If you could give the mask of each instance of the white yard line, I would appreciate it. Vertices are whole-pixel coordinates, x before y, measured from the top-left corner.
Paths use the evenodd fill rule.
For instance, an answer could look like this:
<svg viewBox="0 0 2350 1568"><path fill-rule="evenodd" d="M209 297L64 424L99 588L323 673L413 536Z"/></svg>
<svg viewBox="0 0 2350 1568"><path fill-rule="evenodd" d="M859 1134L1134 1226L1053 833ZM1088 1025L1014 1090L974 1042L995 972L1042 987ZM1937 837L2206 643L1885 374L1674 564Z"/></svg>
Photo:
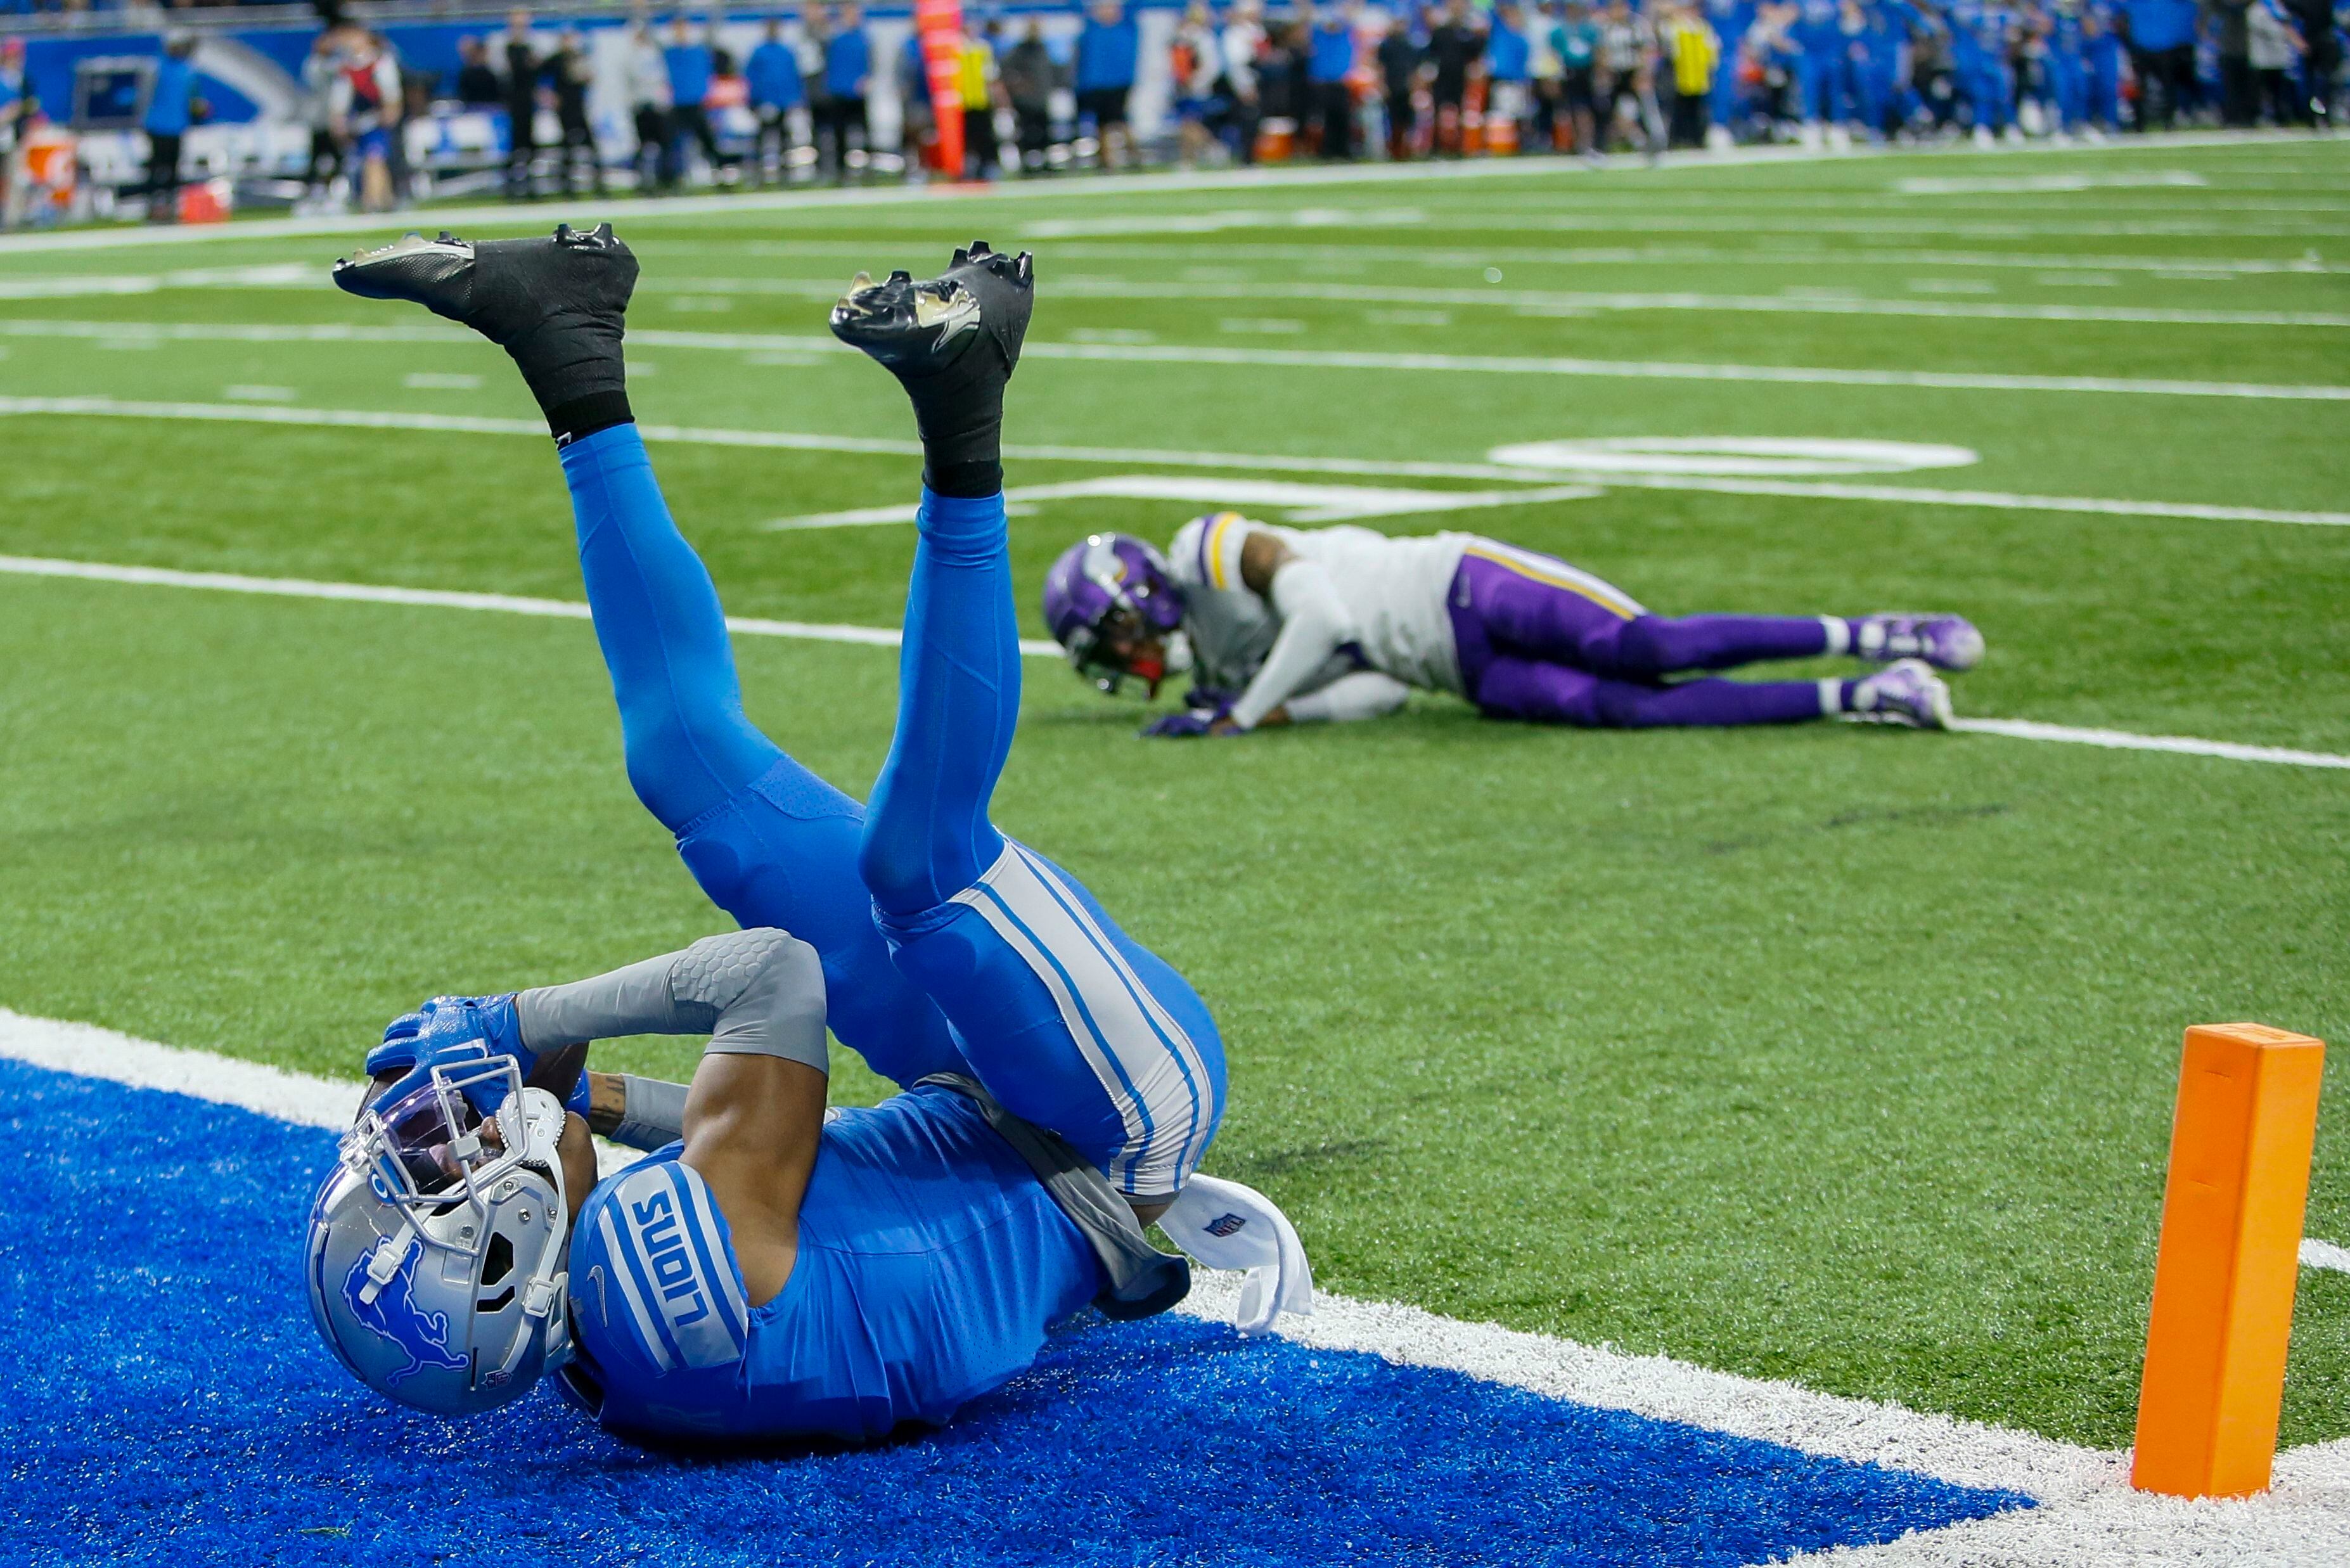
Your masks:
<svg viewBox="0 0 2350 1568"><path fill-rule="evenodd" d="M1546 247L1503 245L1466 249L1444 245L1219 243L1208 245L1076 242L1051 245L1046 259L1098 262L1174 261L1231 267L1248 262L1378 264L1397 263L1444 268L1480 268L1492 264L1576 266L1598 265L1717 265L1746 270L1761 265L1804 267L1873 265L1974 267L2048 272L2180 271L2230 275L2325 276L2350 273L2350 264L2310 258L2230 258L2096 254L2091 255L1880 248L1752 250L1696 244ZM825 256L869 263L881 246L872 240L727 238L712 236L687 242L650 238L631 244L640 255L726 254L782 259Z"/></svg>
<svg viewBox="0 0 2350 1568"><path fill-rule="evenodd" d="M2328 512L1821 482L1623 472L1613 469L1537 468L1493 463L1426 462L1012 442L1003 449L1007 458L1039 462L1419 479L1575 483L1622 487L1996 510L2324 526L2350 526L2350 512ZM239 404L132 401L102 397L0 398L0 415L55 415L543 436L545 427L536 421L414 411L328 410ZM648 441L872 455L920 455L916 441L642 423L639 429Z"/></svg>
<svg viewBox="0 0 2350 1568"><path fill-rule="evenodd" d="M2288 400L2350 401L2350 385L2292 385L2173 379L1597 359L1573 357L1470 355L1201 346L1105 346L1032 341L1024 348L1024 358L1137 364L1156 363L1546 377L1980 390L2202 397Z"/></svg>
<svg viewBox="0 0 2350 1568"><path fill-rule="evenodd" d="M0 237L0 261L16 254L242 241L267 242L279 237L388 233L438 224L544 228L558 219L577 223L634 217L690 219L714 214L996 202L1092 201L1123 195L1154 196L1199 192L1235 192L1388 183L1417 185L1499 178L1580 182L1595 178L1577 160L1544 159L1467 161L1463 162L1278 168L1095 177L1079 182L1013 182L983 187L956 185L650 198L567 199L526 205L428 207L390 215L356 214L150 229L133 226ZM1698 172L1752 165L1915 157L1901 151L1844 153L1758 147L1725 152L1671 152L1650 173ZM2298 147L2288 133L2193 132L2165 135L2161 149L2222 147L2252 140ZM2117 140L2102 147L2055 148L2042 143L2008 151L2008 156L2148 151L2136 142Z"/></svg>
<svg viewBox="0 0 2350 1568"><path fill-rule="evenodd" d="M593 618L586 603L515 596L257 576L0 555L0 574L199 590L280 597L449 608L579 620ZM1954 727L1963 732L2033 741L2081 744L2107 749L2159 752L2239 762L2325 769L2350 769L2350 756L2177 736L2157 736L2007 720L1959 720ZM898 629L727 617L726 627L736 634L892 648L902 640ZM1057 659L1064 656L1057 645L1046 639L1022 639L1019 649L1027 657Z"/></svg>
<svg viewBox="0 0 2350 1568"><path fill-rule="evenodd" d="M2350 1546L2350 1441L2314 1446L2280 1456L2276 1490L2261 1499L2228 1503L2186 1503L2129 1490L2125 1457L2012 1429L1716 1371L1659 1355L1643 1356L1494 1325L1450 1320L1417 1308L1319 1293L1313 1316L1281 1319L1280 1334L1301 1345L1445 1370L1589 1407L1613 1409L1784 1446L1804 1453L1930 1476L1951 1484L2021 1491L2041 1506L1906 1538L1887 1546L1815 1554L1797 1561L1864 1564L2029 1563L2037 1568L2095 1568L2116 1562L2181 1561L2196 1553L2229 1552L2231 1563L2262 1560L2245 1553L2298 1551L2276 1561L2314 1562L2337 1542ZM67 1073L239 1106L297 1125L335 1131L348 1125L363 1086L154 1044L93 1025L36 1018L0 1008L0 1055ZM1229 1321L1240 1292L1238 1277L1201 1270L1180 1312Z"/></svg>
<svg viewBox="0 0 2350 1568"><path fill-rule="evenodd" d="M2350 328L2350 313L1989 303L1929 299L1726 295L1682 291L1587 291L1424 287L1303 282L1264 282L1078 276L1054 280L1054 292L1063 297L1124 299L1133 296L1200 300L1325 302L1341 304L1469 306L1530 311L1678 312L1741 315L1835 315L2049 323ZM841 291L838 279L675 277L653 281L639 291L647 295L774 296L828 301ZM1284 322L1280 330L1303 331L1305 323Z"/></svg>
<svg viewBox="0 0 2350 1568"><path fill-rule="evenodd" d="M1586 358L1582 358L1299 349L1216 345L1104 344L1031 339L1024 346L1023 359L1071 361L1115 365L1181 364L1350 371L1357 370L1970 390L2110 394L2307 401L2350 401L2350 384L2278 384L2171 379ZM254 324L123 324L75 321L0 321L0 337L130 340L291 342L376 341L459 341L459 335L430 328L318 325L284 327ZM855 352L831 337L786 334L704 332L649 328L629 333L639 346L731 352L764 351L831 355Z"/></svg>
<svg viewBox="0 0 2350 1568"><path fill-rule="evenodd" d="M589 607L586 603L516 596L183 571L164 568L0 556L0 574L183 588L287 598L344 601L495 612L542 618L591 620ZM894 648L902 640L899 629L728 616L725 625L733 634ZM1063 650L1048 640L1024 639L1020 650L1029 657L1059 658Z"/></svg>
<svg viewBox="0 0 2350 1568"><path fill-rule="evenodd" d="M2299 1254L2300 1262L2303 1267L2350 1273L2350 1249L2311 1237L2302 1242Z"/></svg>
<svg viewBox="0 0 2350 1568"><path fill-rule="evenodd" d="M2110 749L2170 753L2226 760L2324 769L2350 769L2350 755L2251 745L2188 737L2147 735L2111 730L2045 724L2027 721L1960 718L1950 726L1960 732L2035 741L2080 744Z"/></svg>

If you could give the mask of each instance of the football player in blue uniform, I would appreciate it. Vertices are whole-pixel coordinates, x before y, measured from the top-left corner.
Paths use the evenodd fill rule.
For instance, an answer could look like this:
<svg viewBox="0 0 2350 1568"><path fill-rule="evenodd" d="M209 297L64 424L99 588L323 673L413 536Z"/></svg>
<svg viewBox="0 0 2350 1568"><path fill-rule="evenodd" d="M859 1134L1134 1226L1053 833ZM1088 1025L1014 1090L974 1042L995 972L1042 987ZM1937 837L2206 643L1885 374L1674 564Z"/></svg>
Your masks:
<svg viewBox="0 0 2350 1568"><path fill-rule="evenodd" d="M1031 311L1032 265L972 245L936 281L858 279L832 313L833 331L893 370L912 400L926 461L906 620L896 734L868 809L824 783L747 722L712 582L670 518L628 405L619 343L637 262L607 227L525 242L403 241L339 265L336 281L353 294L420 302L506 347L548 418L575 509L581 568L619 704L629 779L710 895L745 928L598 978L494 997L441 997L393 1024L366 1064L377 1085L312 1209L307 1273L315 1318L344 1364L371 1387L421 1407L456 1414L501 1406L546 1371L613 1431L654 1437L874 1438L905 1423L934 1424L1032 1364L1047 1328L1093 1302L1115 1318L1162 1311L1188 1289L1188 1266L1142 1240L1151 1219L1201 1261L1259 1269L1244 1327L1311 1303L1305 1261L1285 1220L1247 1189L1194 1174L1224 1112L1223 1048L1210 1012L1180 974L1125 934L1075 877L994 828L987 807L1012 740L1021 682L999 451L1003 400ZM580 1073L588 1042L648 1031L712 1036L689 1088ZM872 1110L826 1110L826 1024L906 1090ZM586 1117L659 1153L598 1183Z"/></svg>

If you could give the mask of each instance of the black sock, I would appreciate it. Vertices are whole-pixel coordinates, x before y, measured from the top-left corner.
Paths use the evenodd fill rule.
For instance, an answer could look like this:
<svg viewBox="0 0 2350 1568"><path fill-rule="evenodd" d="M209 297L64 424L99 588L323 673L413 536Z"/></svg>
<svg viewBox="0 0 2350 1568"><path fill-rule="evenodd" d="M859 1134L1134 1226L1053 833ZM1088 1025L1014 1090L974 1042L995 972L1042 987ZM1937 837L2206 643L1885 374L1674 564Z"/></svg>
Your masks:
<svg viewBox="0 0 2350 1568"><path fill-rule="evenodd" d="M600 419L604 426L629 419L619 323L567 313L556 315L503 345L517 365L558 441L568 432L575 438L593 431L574 427L581 418Z"/></svg>
<svg viewBox="0 0 2350 1568"><path fill-rule="evenodd" d="M924 485L941 496L985 497L1003 488L1000 445L1004 379L990 346L976 335L971 348L951 365L927 377L900 376L911 400L924 452Z"/></svg>
<svg viewBox="0 0 2350 1568"><path fill-rule="evenodd" d="M633 416L624 389L592 391L554 406L542 405L552 434L558 448L616 425L633 422Z"/></svg>

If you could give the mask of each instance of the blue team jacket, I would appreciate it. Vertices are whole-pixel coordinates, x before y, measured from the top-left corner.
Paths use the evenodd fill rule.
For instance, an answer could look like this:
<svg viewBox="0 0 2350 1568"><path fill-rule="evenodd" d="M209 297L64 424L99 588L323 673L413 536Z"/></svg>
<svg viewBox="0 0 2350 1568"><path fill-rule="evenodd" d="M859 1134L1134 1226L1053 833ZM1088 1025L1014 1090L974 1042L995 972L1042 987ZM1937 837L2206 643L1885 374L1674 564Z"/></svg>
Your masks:
<svg viewBox="0 0 2350 1568"><path fill-rule="evenodd" d="M1316 25L1312 34L1308 73L1309 80L1316 84L1326 85L1343 81L1353 66L1355 56L1355 40L1351 27L1343 24L1336 27Z"/></svg>
<svg viewBox="0 0 2350 1568"><path fill-rule="evenodd" d="M705 102L713 70L712 51L702 43L667 46L663 52L671 80L673 102L680 107L696 107Z"/></svg>
<svg viewBox="0 0 2350 1568"><path fill-rule="evenodd" d="M789 46L778 41L764 41L752 50L746 62L745 72L753 102L760 106L789 109L798 106L804 99L803 86L796 57Z"/></svg>
<svg viewBox="0 0 2350 1568"><path fill-rule="evenodd" d="M164 56L156 66L149 104L141 126L151 135L182 135L191 126L194 73L191 62Z"/></svg>
<svg viewBox="0 0 2350 1568"><path fill-rule="evenodd" d="M938 1424L1034 1364L1048 1328L1086 1306L1104 1285L1090 1243L967 1096L938 1085L908 1091L870 1110L847 1110L827 1126L801 1215L797 1259L782 1292L758 1308L748 1308L724 1219L675 1145L597 1187L583 1209L572 1241L569 1298L585 1383L601 1392L600 1422L619 1433L712 1437L877 1438L903 1423Z"/></svg>
<svg viewBox="0 0 2350 1568"><path fill-rule="evenodd" d="M865 95L871 72L871 49L868 36L860 29L840 33L830 40L826 49L826 90L834 98L856 98Z"/></svg>
<svg viewBox="0 0 2350 1568"><path fill-rule="evenodd" d="M2195 41L2199 11L2192 0L2128 0L2124 8L2128 20L2130 43L2137 49L2153 51L2173 48Z"/></svg>
<svg viewBox="0 0 2350 1568"><path fill-rule="evenodd" d="M1130 88L1135 81L1139 49L1137 25L1130 16L1107 26L1089 18L1078 33L1073 86L1077 92Z"/></svg>
<svg viewBox="0 0 2350 1568"><path fill-rule="evenodd" d="M1487 60L1489 78L1494 81L1524 82L1530 79L1530 42L1525 35L1511 27L1497 17L1491 26L1488 36Z"/></svg>

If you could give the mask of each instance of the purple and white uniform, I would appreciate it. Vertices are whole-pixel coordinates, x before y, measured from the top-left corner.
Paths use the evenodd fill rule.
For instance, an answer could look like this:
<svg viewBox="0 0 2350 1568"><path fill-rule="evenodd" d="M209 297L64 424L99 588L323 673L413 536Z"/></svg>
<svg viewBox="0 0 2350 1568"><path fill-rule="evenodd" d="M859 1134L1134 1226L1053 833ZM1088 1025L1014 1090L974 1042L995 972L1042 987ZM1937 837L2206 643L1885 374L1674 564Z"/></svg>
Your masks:
<svg viewBox="0 0 2350 1568"><path fill-rule="evenodd" d="M1842 711L1838 681L1742 682L1706 679L1665 681L1667 675L1842 651L1844 624L1825 618L1657 617L1616 586L1552 556L1469 534L1391 537L1356 525L1298 531L1222 513L1194 519L1177 533L1168 566L1186 595L1184 627L1203 683L1241 691L1229 716L1245 729L1284 706L1293 720L1367 718L1399 706L1407 688L1457 693L1492 716L1592 726L1720 725L1813 720ZM1255 534L1276 536L1293 554L1261 596L1243 583L1240 556Z"/></svg>

